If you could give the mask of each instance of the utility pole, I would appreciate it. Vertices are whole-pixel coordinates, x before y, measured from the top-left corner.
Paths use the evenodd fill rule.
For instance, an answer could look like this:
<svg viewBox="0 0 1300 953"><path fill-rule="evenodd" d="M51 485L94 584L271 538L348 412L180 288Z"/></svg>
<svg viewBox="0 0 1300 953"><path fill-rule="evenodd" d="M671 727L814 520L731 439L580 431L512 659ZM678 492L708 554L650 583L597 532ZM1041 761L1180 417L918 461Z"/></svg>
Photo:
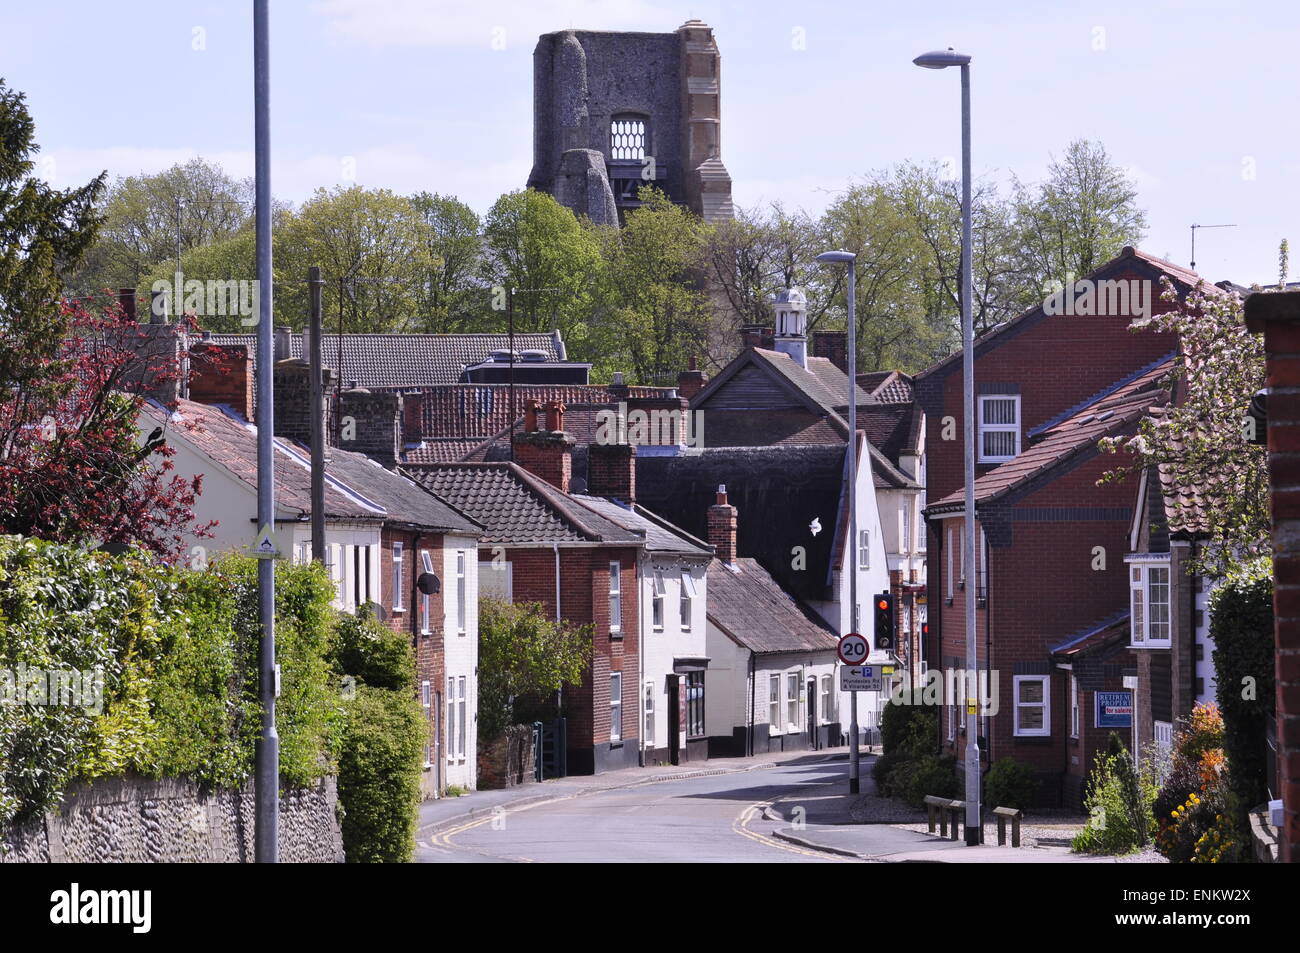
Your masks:
<svg viewBox="0 0 1300 953"><path fill-rule="evenodd" d="M257 377L257 491L259 540L270 539L275 524L273 370L271 200L269 124L269 41L268 10L269 0L254 0L255 192L255 227L257 278L259 285L259 308ZM257 863L278 863L279 775L279 741L276 725L276 700L278 693L278 669L275 652L275 559L262 554L258 562L259 611L261 624L259 664L259 695L262 706L261 733L256 748L255 797L255 854Z"/></svg>
<svg viewBox="0 0 1300 953"><path fill-rule="evenodd" d="M324 284L319 266L310 266L308 274L310 299L309 340L311 433L311 511L312 559L324 566L325 558L324 469L323 370L322 347L322 289Z"/></svg>

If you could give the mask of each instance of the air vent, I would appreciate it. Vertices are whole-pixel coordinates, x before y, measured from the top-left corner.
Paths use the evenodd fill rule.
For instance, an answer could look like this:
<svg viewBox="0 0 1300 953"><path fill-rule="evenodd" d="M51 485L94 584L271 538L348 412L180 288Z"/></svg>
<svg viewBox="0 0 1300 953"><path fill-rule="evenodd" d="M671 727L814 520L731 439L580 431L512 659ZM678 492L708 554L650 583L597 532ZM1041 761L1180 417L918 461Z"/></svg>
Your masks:
<svg viewBox="0 0 1300 953"><path fill-rule="evenodd" d="M512 354L514 362L519 362L521 358L518 352L512 352L507 349L499 349L491 352L491 360L494 362L508 363L512 361Z"/></svg>
<svg viewBox="0 0 1300 953"><path fill-rule="evenodd" d="M548 361L548 355L544 350L534 349L529 349L521 352L521 358L524 363L542 363Z"/></svg>

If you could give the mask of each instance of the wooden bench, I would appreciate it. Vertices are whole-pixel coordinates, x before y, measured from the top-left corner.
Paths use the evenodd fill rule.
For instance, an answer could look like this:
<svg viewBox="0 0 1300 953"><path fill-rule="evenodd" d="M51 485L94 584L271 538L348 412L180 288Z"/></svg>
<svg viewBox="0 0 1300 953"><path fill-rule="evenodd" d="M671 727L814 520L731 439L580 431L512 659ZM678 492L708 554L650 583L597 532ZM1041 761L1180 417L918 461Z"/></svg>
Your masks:
<svg viewBox="0 0 1300 953"><path fill-rule="evenodd" d="M935 830L936 816L939 822L941 836L953 840L957 839L959 821L965 809L965 802L933 796L927 796L923 799L927 809L929 833L933 834ZM951 834L949 834L949 825L951 821Z"/></svg>
<svg viewBox="0 0 1300 953"><path fill-rule="evenodd" d="M1020 823L1023 813L1020 809L998 806L992 812L997 816L998 826L998 846L1006 846L1006 822L1010 819L1012 830L1012 847L1017 848L1021 846L1020 837Z"/></svg>

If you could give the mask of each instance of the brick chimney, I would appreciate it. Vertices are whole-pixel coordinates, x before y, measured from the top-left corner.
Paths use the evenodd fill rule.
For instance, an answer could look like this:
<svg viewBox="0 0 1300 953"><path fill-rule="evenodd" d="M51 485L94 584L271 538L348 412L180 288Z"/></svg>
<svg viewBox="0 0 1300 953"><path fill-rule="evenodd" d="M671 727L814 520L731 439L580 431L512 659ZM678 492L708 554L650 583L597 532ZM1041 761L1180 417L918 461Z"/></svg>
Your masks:
<svg viewBox="0 0 1300 953"><path fill-rule="evenodd" d="M423 438L424 433L423 424L424 391L407 391L402 396L402 440L408 444L419 443Z"/></svg>
<svg viewBox="0 0 1300 953"><path fill-rule="evenodd" d="M630 388L624 383L624 374L621 372L613 372L612 379L607 389L615 402L626 400L630 393Z"/></svg>
<svg viewBox="0 0 1300 953"><path fill-rule="evenodd" d="M675 395L670 391L659 396L631 397L626 399L627 414L631 422L633 412L640 410L645 414L646 427L642 428L629 421L628 428L628 442L651 446L682 447L686 441L686 419L689 403L685 398Z"/></svg>
<svg viewBox="0 0 1300 953"><path fill-rule="evenodd" d="M133 322L137 321L136 298L136 290L132 288L119 289L118 296L118 301L124 315L128 319Z"/></svg>
<svg viewBox="0 0 1300 953"><path fill-rule="evenodd" d="M572 450L576 439L561 430L544 429L549 425L563 426L563 404L557 401L548 402L539 418L536 399L529 399L525 405L524 431L513 435L513 459L516 464L565 493L569 492L572 473Z"/></svg>
<svg viewBox="0 0 1300 953"><path fill-rule="evenodd" d="M588 446L588 491L590 495L614 499L630 504L635 502L635 485L637 448L633 445L614 443L609 444L593 443Z"/></svg>
<svg viewBox="0 0 1300 953"><path fill-rule="evenodd" d="M306 445L311 446L310 366L306 361L299 359L290 359L275 363L273 370L275 432L276 436L298 441ZM322 369L323 389L322 413L327 445L332 443L333 435L328 424L330 417L329 411L332 394L332 370L327 367Z"/></svg>
<svg viewBox="0 0 1300 953"><path fill-rule="evenodd" d="M847 330L842 330L813 331L812 351L814 356L828 359L837 367L846 373L848 368L847 353Z"/></svg>
<svg viewBox="0 0 1300 953"><path fill-rule="evenodd" d="M716 503L709 508L707 518L709 543L714 546L716 558L728 564L734 563L736 557L737 535L737 509L728 503L726 485L719 485L716 496Z"/></svg>
<svg viewBox="0 0 1300 953"><path fill-rule="evenodd" d="M702 372L697 369L696 357L692 355L689 362L689 369L678 373L678 392L681 396L689 401L707 385L707 379Z"/></svg>
<svg viewBox="0 0 1300 953"><path fill-rule="evenodd" d="M254 411L253 361L245 345L217 345L204 340L191 347L189 390L191 400L205 404L227 404L251 422Z"/></svg>
<svg viewBox="0 0 1300 953"><path fill-rule="evenodd" d="M389 470L397 466L401 450L402 396L393 391L372 391L354 387L340 393L338 411L340 419L338 446L342 449L365 454Z"/></svg>
<svg viewBox="0 0 1300 953"><path fill-rule="evenodd" d="M741 326L740 331L743 347L747 348L754 347L770 350L774 349L775 341L774 333L771 327L750 324Z"/></svg>

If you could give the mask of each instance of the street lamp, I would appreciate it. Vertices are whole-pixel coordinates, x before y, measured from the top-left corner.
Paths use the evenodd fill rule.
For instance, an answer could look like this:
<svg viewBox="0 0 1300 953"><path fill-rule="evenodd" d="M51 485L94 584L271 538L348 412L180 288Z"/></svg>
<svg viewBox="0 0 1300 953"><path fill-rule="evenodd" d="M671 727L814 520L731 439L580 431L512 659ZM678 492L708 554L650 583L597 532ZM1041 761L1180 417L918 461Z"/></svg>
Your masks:
<svg viewBox="0 0 1300 953"><path fill-rule="evenodd" d="M974 496L975 462L974 371L972 301L973 292L972 275L971 163L970 132L970 56L949 49L924 53L913 60L915 65L929 69L941 69L957 65L961 71L962 152L962 227L960 297L963 344L964 470L964 565L973 568L975 564L975 505ZM978 667L976 655L976 586L966 585L965 590L966 679L966 747L965 752L966 842L969 847L980 843L982 831L980 803L980 755L978 743L977 712L978 696L974 689Z"/></svg>
<svg viewBox="0 0 1300 953"><path fill-rule="evenodd" d="M848 277L847 292L847 334L849 432L847 465L848 479L850 586L850 615L847 628L849 632L858 632L857 575L858 571L856 502L856 434L856 333L855 300L856 295L855 254L847 251L829 251L816 256L816 262L823 264L847 264ZM860 789L860 764L857 691L851 694L850 760L849 793L858 794ZM841 631L841 636L848 633Z"/></svg>

